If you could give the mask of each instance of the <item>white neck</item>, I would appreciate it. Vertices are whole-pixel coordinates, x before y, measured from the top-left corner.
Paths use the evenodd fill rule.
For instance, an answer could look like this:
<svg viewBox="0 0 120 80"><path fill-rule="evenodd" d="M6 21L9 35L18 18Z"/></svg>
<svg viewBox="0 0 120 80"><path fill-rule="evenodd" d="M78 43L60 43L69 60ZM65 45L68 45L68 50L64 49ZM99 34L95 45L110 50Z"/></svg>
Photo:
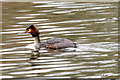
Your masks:
<svg viewBox="0 0 120 80"><path fill-rule="evenodd" d="M40 44L41 44L40 40L39 35L35 37L34 38L34 43L35 47L34 51L39 51L40 49Z"/></svg>

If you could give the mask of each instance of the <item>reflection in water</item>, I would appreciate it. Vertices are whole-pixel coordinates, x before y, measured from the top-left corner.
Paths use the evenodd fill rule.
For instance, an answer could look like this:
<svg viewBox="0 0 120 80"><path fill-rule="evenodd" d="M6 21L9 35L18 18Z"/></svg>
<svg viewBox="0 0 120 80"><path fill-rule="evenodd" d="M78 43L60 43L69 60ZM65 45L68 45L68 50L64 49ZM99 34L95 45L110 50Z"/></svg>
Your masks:
<svg viewBox="0 0 120 80"><path fill-rule="evenodd" d="M45 1L42 1L38 2L28 2L24 3L16 2L3 2L3 25L2 29L3 29L1 34L3 35L2 42L2 58L1 60L2 62L0 69L3 70L1 78L28 78L37 77L44 78L48 77L67 78L117 78L118 76L118 46L118 26L117 21L118 23L117 14L117 3L91 3L69 2L65 2ZM29 24L34 24L38 27L41 34L40 35L41 42L44 42L49 39L54 37L59 38L66 38L78 43L79 43L77 48L69 48L62 50L50 50L42 49L38 52L30 52L32 51L34 47L33 43L33 39L30 35L26 34L25 35L19 34L17 33L20 33L25 30L28 25L31 25Z"/></svg>
<svg viewBox="0 0 120 80"><path fill-rule="evenodd" d="M32 52L32 56L31 54L30 60L33 60L38 58L39 56L40 58L40 53L38 52Z"/></svg>

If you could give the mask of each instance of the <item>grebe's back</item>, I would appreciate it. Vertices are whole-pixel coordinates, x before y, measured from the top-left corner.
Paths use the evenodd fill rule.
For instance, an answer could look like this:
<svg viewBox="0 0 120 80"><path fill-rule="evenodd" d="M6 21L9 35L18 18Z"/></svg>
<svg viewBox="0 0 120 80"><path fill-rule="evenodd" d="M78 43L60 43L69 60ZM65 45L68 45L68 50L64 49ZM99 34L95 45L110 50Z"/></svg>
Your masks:
<svg viewBox="0 0 120 80"><path fill-rule="evenodd" d="M63 38L54 38L47 40L45 43L45 47L47 48L54 49L58 49L72 47L76 47L76 44L71 41L71 40Z"/></svg>

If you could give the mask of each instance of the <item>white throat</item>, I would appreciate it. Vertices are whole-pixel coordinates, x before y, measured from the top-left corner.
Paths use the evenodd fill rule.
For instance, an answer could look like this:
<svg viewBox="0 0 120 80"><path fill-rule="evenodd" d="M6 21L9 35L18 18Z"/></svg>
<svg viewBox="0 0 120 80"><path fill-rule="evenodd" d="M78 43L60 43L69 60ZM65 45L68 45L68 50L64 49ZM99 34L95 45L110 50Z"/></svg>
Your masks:
<svg viewBox="0 0 120 80"><path fill-rule="evenodd" d="M41 44L40 40L39 35L35 37L34 38L34 43L35 47L34 51L39 51L40 49L40 44Z"/></svg>

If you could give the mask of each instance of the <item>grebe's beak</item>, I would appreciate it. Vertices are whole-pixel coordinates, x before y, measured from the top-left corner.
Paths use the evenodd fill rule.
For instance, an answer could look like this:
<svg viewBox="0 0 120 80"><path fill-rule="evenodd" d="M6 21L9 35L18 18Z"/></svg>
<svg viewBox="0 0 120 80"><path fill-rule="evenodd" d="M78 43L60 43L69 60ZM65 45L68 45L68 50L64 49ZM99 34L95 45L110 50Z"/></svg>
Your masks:
<svg viewBox="0 0 120 80"><path fill-rule="evenodd" d="M19 34L26 34L28 32L26 31L22 32L17 33Z"/></svg>
<svg viewBox="0 0 120 80"><path fill-rule="evenodd" d="M30 32L27 30L25 31L17 33L20 34L25 34Z"/></svg>

